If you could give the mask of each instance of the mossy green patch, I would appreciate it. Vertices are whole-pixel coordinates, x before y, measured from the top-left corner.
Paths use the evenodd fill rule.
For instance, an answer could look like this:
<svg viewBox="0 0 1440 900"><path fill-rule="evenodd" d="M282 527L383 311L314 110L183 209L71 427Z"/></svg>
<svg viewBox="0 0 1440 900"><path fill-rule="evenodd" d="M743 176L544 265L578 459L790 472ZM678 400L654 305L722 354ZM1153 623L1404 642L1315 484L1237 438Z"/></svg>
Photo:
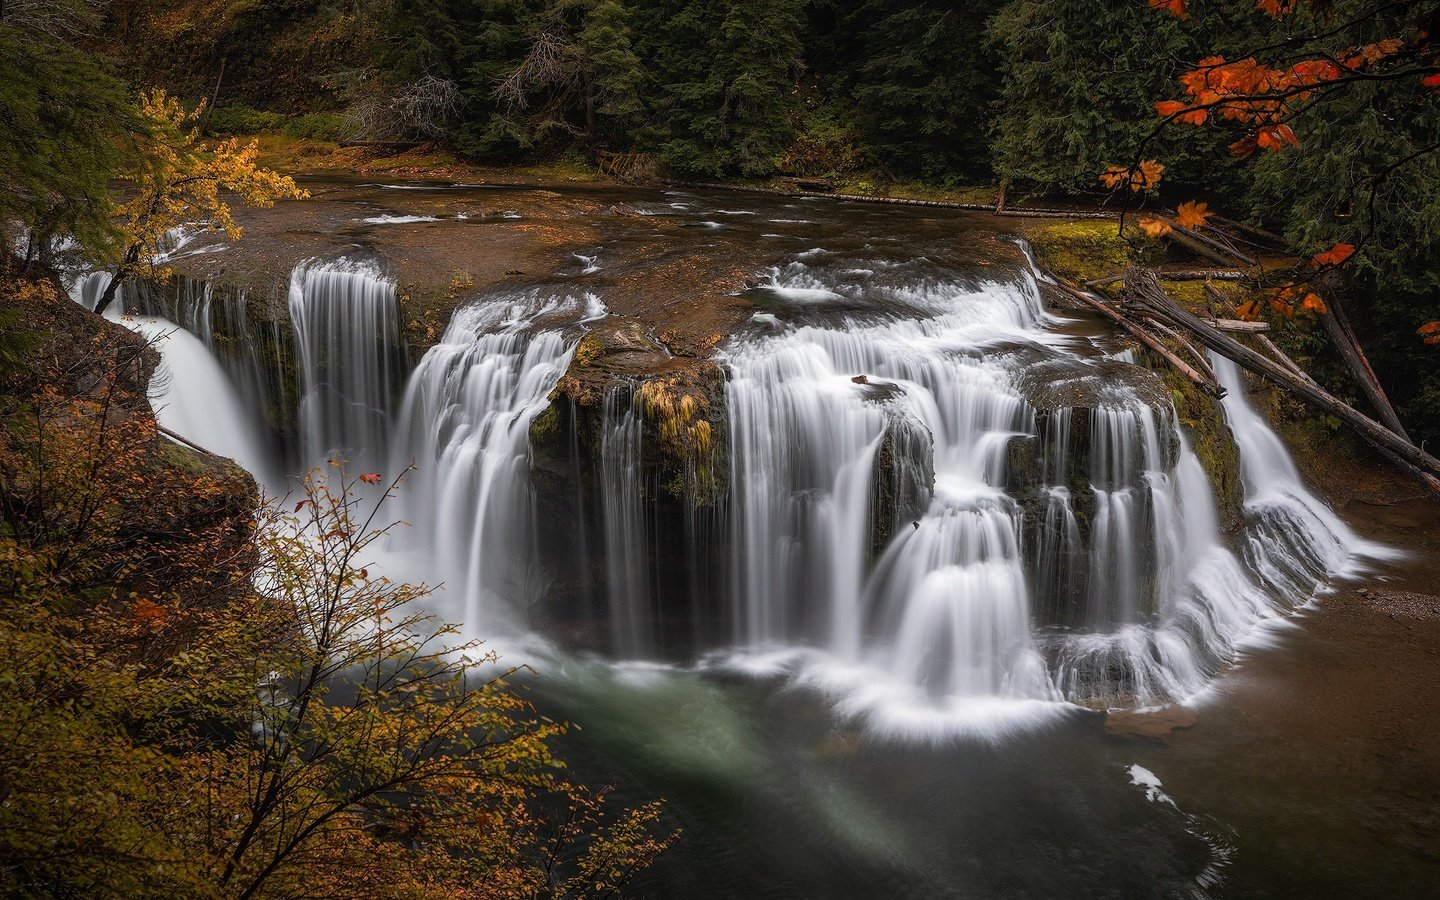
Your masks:
<svg viewBox="0 0 1440 900"><path fill-rule="evenodd" d="M1110 220L1077 220L1036 225L1026 229L1026 237L1032 248L1038 265L1047 272L1075 283L1098 279L1124 272L1131 260L1130 244L1120 233L1117 223Z"/></svg>
<svg viewBox="0 0 1440 900"><path fill-rule="evenodd" d="M1231 519L1240 516L1243 499L1243 487L1239 451L1218 402L1185 377L1145 350L1144 357L1151 366L1162 372L1180 423L1189 436L1192 448L1208 476L1222 519Z"/></svg>

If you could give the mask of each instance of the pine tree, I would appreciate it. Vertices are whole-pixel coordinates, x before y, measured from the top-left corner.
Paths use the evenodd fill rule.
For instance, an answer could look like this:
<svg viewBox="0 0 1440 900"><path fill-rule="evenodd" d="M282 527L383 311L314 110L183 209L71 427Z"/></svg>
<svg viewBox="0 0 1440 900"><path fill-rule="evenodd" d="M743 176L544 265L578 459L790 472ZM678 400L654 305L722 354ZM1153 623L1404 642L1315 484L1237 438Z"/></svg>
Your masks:
<svg viewBox="0 0 1440 900"><path fill-rule="evenodd" d="M803 0L746 0L725 4L693 0L676 9L657 0L648 0L642 14L659 126L648 136L668 166L682 173L760 175L773 171L776 156L786 147L794 132L796 74L802 57L801 33Z"/></svg>
<svg viewBox="0 0 1440 900"><path fill-rule="evenodd" d="M848 29L861 35L862 61L855 72L853 92L860 125L875 156L890 169L939 181L988 176L987 131L991 106L999 87L995 54L980 41L986 19L1001 5L995 0L962 5L898 0L869 0L847 18Z"/></svg>

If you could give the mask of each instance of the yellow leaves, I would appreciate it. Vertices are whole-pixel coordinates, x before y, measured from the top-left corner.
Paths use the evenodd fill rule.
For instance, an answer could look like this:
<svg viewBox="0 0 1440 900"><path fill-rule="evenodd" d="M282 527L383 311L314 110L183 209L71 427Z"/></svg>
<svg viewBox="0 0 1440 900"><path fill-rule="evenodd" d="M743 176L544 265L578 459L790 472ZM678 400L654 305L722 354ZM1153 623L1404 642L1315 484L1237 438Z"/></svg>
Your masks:
<svg viewBox="0 0 1440 900"><path fill-rule="evenodd" d="M1348 243L1338 243L1330 249L1316 255L1311 259L1315 265L1321 267L1330 267L1342 265L1355 252L1355 247Z"/></svg>
<svg viewBox="0 0 1440 900"><path fill-rule="evenodd" d="M1417 333L1423 338L1424 343L1431 345L1440 345L1440 321L1431 321L1422 325L1417 329Z"/></svg>
<svg viewBox="0 0 1440 900"><path fill-rule="evenodd" d="M1102 183L1113 190L1128 184L1133 192L1154 188L1159 184L1165 166L1156 160L1152 159L1143 161L1134 167L1109 166L1099 177Z"/></svg>
<svg viewBox="0 0 1440 900"><path fill-rule="evenodd" d="M188 112L178 100L159 90L143 93L137 107L148 128L141 140L142 165L127 176L139 189L121 209L127 235L126 252L120 266L127 271L154 262L157 246L169 229L201 220L209 231L223 231L234 240L242 235L228 203L222 199L222 191L234 193L249 205L267 207L281 199L304 199L309 195L290 178L257 165L258 143L243 144L237 139L225 140L212 148L201 141L198 124L204 105Z"/></svg>
<svg viewBox="0 0 1440 900"><path fill-rule="evenodd" d="M1180 204L1177 209L1176 221L1180 226L1193 229L1203 226L1208 218L1212 213L1205 202L1188 201Z"/></svg>
<svg viewBox="0 0 1440 900"><path fill-rule="evenodd" d="M1169 223L1161 219L1149 217L1142 217L1139 221L1139 226L1143 233L1153 239L1157 239L1167 234L1172 230Z"/></svg>

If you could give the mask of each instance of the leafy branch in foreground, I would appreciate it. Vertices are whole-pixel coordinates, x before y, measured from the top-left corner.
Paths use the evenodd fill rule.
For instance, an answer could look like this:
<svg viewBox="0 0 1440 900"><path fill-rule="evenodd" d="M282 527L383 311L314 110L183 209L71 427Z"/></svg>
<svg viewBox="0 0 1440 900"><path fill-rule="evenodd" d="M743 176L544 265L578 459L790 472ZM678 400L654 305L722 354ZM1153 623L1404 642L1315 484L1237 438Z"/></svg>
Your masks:
<svg viewBox="0 0 1440 900"><path fill-rule="evenodd" d="M271 511L261 530L261 565L255 582L267 613L246 620L288 647L259 678L264 686L250 709L255 744L205 756L212 878L226 896L244 897L313 894L364 896L393 893L451 897L601 897L616 892L674 840L652 836L658 803L627 812L613 825L602 824L605 795L567 784L547 742L566 727L546 719L515 694L490 654L413 605L429 590L371 575L367 555L391 527L376 527L376 517L400 481L396 478L372 506L359 499L359 483L379 481L373 474L349 478L342 472L328 480L312 474L291 516ZM566 810L564 826L547 825L547 806Z"/></svg>
<svg viewBox="0 0 1440 900"><path fill-rule="evenodd" d="M0 281L0 292L38 319L50 308L97 333L97 346L61 335L34 348L0 386L0 512L0 582L8 597L0 612L0 770L0 892L8 896L541 898L614 896L676 839L657 830L659 803L608 812L609 792L572 785L549 743L564 730L520 698L492 656L417 609L425 587L399 584L373 573L368 558L385 532L376 519L391 491L377 475L312 477L290 514L267 505L253 534L250 483L228 487L235 467L177 450L158 438L145 400L146 348L133 334L80 311L55 292L45 302Z"/></svg>

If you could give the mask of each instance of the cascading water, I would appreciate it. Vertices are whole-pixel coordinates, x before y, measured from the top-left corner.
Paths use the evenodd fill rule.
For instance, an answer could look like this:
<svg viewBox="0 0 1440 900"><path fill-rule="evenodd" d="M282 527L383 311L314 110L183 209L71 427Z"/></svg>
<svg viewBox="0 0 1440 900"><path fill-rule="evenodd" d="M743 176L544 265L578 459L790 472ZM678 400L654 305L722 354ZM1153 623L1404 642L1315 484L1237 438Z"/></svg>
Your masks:
<svg viewBox="0 0 1440 900"><path fill-rule="evenodd" d="M127 300L123 286L106 315L143 336L160 355L160 363L151 380L149 398L159 424L213 453L233 459L254 475L261 485L274 490L279 481L271 454L252 413L206 342L168 319L152 315L123 315ZM76 276L71 287L73 300L91 309L110 281L111 274L103 271Z"/></svg>
<svg viewBox="0 0 1440 900"><path fill-rule="evenodd" d="M317 467L337 454L346 457L355 469L377 468L385 459L394 400L406 372L406 356L395 285L373 264L344 261L302 264L292 272L289 293L289 309L296 336L300 397L298 421L302 463Z"/></svg>
<svg viewBox="0 0 1440 900"><path fill-rule="evenodd" d="M1065 700L1094 704L1145 704L1185 698L1203 687L1256 623L1300 602L1358 555L1378 556L1305 489L1278 440L1244 400L1239 374L1222 359L1214 364L1229 393L1223 404L1244 463L1247 523L1236 554L1223 542L1209 481L1163 390L1147 389L1133 355L1065 336L1043 308L1034 269L977 279L926 260L854 259L815 248L774 269L757 285L755 326L726 345L729 499L705 514L728 533L727 609L716 626L740 652L721 657L766 671L780 669L840 693L840 711L902 731ZM417 465L400 497L401 516L415 524L392 537L397 560L421 581L443 580L447 613L476 635L527 628L530 608L549 596L539 551L529 433L573 355L573 329L609 315L599 294L554 298L536 291L486 298L462 308L398 393L406 368L395 288L376 265L343 261L298 266L288 286L298 386L281 385L289 334L255 337L245 291L217 291L210 282L181 280L154 308L196 335L172 335L163 351L186 375L156 381L174 429L259 471L267 453L224 429L248 419L235 390L251 408L299 393L293 416L267 407L271 421L294 419L307 466L343 451L354 466L391 472ZM653 658L673 630L676 547L669 547L649 475L641 383L608 392L598 410L594 462L576 509L604 528L598 543L576 540L580 578L603 586L610 653L620 659ZM1035 383L1076 387L1041 402ZM104 287L95 279L79 283L80 295ZM228 382L204 347L225 360ZM718 617L696 608L697 624Z"/></svg>
<svg viewBox="0 0 1440 900"><path fill-rule="evenodd" d="M416 469L401 496L402 515L415 526L396 534L396 545L431 558L461 621L471 633L524 624L524 611L544 587L536 581L532 487L529 478L529 426L548 405L547 396L567 366L574 346L560 330L539 327L545 318L574 312L575 301L526 295L485 299L457 310L441 341L428 351L411 376L396 424L391 470L397 471L414 462Z"/></svg>
<svg viewBox="0 0 1440 900"><path fill-rule="evenodd" d="M1250 521L1245 538L1245 555L1253 570L1271 587L1291 596L1305 596L1319 583L1334 573L1346 571L1355 557L1378 559L1394 558L1395 553L1360 538L1305 486L1284 444L1246 400L1246 385L1236 363L1212 353L1210 357L1217 378L1228 393L1221 403L1240 451L1246 514Z"/></svg>
<svg viewBox="0 0 1440 900"><path fill-rule="evenodd" d="M873 277L873 268L831 271L799 261L775 270L761 289L788 305L789 325L767 312L768 333L732 342L725 354L733 451L734 558L731 585L738 640L754 654L794 645L830 670L848 665L888 684L849 682L846 707L876 722L897 722L894 708L918 704L949 710L997 697L1135 704L1181 699L1202 688L1256 623L1307 597L1325 575L1341 570L1358 544L1293 527L1302 518L1339 523L1305 503L1262 515L1242 562L1222 543L1208 478L1177 424L1165 393L1131 388L1133 365L1110 354L1078 355L1050 330L1033 273L974 285L937 275L902 284ZM873 566L868 561L878 514L871 485L896 478L892 422L918 421L929 438L934 493L909 527L899 527ZM1028 368L1060 362L1074 382L1093 382L1084 405L1051 408L1041 417L1021 389ZM1032 494L1007 492L1010 447L1037 440L1039 484ZM1276 438L1253 414L1236 433L1247 460ZM1304 546L1281 547L1270 531ZM843 312L865 302L868 316Z"/></svg>
<svg viewBox="0 0 1440 900"><path fill-rule="evenodd" d="M606 593L613 651L622 658L644 658L652 653L656 613L648 564L650 540L646 529L645 486L641 470L642 460L643 417L637 406L641 400L629 390L618 388L608 392L602 406L600 471L606 566Z"/></svg>

